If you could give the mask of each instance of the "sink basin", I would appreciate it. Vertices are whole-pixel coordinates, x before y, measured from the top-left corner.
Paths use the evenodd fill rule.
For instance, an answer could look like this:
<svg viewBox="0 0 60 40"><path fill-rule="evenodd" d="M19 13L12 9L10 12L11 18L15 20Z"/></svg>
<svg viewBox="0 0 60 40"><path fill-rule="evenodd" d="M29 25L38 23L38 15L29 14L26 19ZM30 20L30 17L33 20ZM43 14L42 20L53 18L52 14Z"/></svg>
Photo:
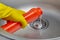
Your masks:
<svg viewBox="0 0 60 40"><path fill-rule="evenodd" d="M59 39L60 35L60 7L59 9L60 4L59 6L60 1L58 0L57 1L56 3L56 0L48 0L50 1L46 0L25 0L27 1L21 0L11 0L13 1L9 0L2 0L0 1L8 5L16 8L17 9L21 9L27 12L28 10L34 7L38 7L42 8L43 12L42 19L46 19L47 20L49 24L47 29L43 29L39 30L33 29L29 24L25 29L21 29L14 33L13 36L14 36L24 39L22 38L26 38L26 40L28 39L32 40L33 39L37 40L38 38L38 40L42 39L40 40L45 39L43 40L50 39L55 39L55 38ZM1 22L1 25L4 24L4 20L2 24ZM17 2L17 3L16 4L16 2Z"/></svg>

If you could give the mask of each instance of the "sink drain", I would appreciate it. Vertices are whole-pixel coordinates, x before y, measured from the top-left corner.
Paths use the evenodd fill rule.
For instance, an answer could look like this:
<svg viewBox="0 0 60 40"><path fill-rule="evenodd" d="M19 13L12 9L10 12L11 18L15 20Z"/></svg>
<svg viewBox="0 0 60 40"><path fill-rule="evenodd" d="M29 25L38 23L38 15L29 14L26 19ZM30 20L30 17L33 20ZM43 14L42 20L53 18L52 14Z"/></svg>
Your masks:
<svg viewBox="0 0 60 40"><path fill-rule="evenodd" d="M47 19L43 18L42 19L38 18L38 19L30 24L30 26L34 29L38 30L43 29L47 29L49 25L49 23Z"/></svg>

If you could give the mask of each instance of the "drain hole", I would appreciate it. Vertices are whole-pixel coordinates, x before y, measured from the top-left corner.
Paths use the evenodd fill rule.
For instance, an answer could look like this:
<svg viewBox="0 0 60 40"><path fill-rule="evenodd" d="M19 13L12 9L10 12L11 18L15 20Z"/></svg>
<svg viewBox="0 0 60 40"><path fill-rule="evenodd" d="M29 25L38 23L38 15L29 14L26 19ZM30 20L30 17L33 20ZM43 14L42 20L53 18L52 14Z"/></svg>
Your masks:
<svg viewBox="0 0 60 40"><path fill-rule="evenodd" d="M49 23L47 19L43 18L42 19L38 18L38 19L30 24L30 26L34 29L38 30L43 29L47 29L49 25Z"/></svg>

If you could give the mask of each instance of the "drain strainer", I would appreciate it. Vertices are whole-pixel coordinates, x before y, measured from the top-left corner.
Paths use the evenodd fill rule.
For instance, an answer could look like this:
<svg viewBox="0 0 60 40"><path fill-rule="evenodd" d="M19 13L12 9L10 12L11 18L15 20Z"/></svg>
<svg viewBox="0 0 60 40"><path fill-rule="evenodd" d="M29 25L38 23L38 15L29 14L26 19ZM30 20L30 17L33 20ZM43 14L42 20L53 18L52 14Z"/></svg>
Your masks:
<svg viewBox="0 0 60 40"><path fill-rule="evenodd" d="M47 19L43 18L40 19L39 17L38 19L30 24L30 28L31 27L37 30L43 29L47 29L49 25L49 23Z"/></svg>

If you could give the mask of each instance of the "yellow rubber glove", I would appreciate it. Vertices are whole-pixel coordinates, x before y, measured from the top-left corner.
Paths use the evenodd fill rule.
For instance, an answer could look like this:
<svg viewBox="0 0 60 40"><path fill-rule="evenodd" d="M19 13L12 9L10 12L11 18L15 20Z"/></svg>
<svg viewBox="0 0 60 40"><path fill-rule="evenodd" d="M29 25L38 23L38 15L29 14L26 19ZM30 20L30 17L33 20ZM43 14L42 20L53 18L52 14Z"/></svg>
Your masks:
<svg viewBox="0 0 60 40"><path fill-rule="evenodd" d="M23 16L23 15L25 12L21 10L16 10L18 9L12 8L10 7L5 5L5 4L0 3L0 18L2 18L6 20L9 20L18 22L22 23L22 28L25 28L27 25L27 23L24 17Z"/></svg>

